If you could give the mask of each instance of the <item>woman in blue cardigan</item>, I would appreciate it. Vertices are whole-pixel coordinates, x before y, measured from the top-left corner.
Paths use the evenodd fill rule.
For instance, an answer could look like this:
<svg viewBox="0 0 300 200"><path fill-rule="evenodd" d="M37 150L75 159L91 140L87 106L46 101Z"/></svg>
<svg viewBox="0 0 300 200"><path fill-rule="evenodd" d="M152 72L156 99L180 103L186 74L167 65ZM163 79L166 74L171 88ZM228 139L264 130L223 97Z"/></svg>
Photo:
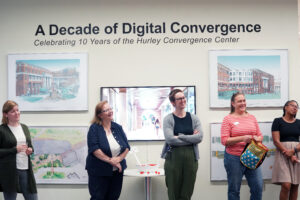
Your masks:
<svg viewBox="0 0 300 200"><path fill-rule="evenodd" d="M86 168L89 178L88 184L91 197L90 200L117 200L119 197L121 192L123 179L123 172L127 168L125 158L130 149L126 136L121 126L113 121L113 112L107 101L102 101L96 105L94 117L92 121L92 125L90 126L87 138L88 148L88 154L86 162Z"/></svg>

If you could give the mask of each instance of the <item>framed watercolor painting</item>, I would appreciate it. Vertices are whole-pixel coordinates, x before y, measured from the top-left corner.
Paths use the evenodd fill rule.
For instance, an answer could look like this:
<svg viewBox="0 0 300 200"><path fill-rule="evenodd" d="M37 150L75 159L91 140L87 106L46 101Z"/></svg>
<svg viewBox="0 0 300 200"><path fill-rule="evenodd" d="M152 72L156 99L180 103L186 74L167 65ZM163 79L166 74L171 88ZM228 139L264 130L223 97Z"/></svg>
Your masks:
<svg viewBox="0 0 300 200"><path fill-rule="evenodd" d="M63 53L59 54L54 53L52 54L12 54L8 55L8 99L16 101L19 105L21 111L80 111L88 109L87 75L87 53Z"/></svg>
<svg viewBox="0 0 300 200"><path fill-rule="evenodd" d="M168 95L172 89L180 89L184 92L186 99L186 110L191 113L196 114L196 101L195 86L143 86L139 87L101 87L101 100L107 100L114 111L114 121L122 125L128 139L129 140L141 141L154 140L164 140L163 127L163 119L167 114L171 113L174 109L169 100Z"/></svg>
<svg viewBox="0 0 300 200"><path fill-rule="evenodd" d="M30 126L29 129L31 136L34 149L34 152L31 156L31 160L35 177L38 184L86 184L88 181L88 177L85 168L87 149L86 135L88 131L88 127L82 126Z"/></svg>
<svg viewBox="0 0 300 200"><path fill-rule="evenodd" d="M210 107L213 108L230 107L230 99L233 93L237 92L241 92L245 94L247 101L247 107L281 107L288 99L288 50L211 50L209 53L210 81Z"/></svg>
<svg viewBox="0 0 300 200"><path fill-rule="evenodd" d="M85 184L89 181L85 167L87 152L87 140L86 136L88 131L88 127L82 126L30 126L29 129L31 136L34 149L34 153L30 156L35 177L38 184Z"/></svg>

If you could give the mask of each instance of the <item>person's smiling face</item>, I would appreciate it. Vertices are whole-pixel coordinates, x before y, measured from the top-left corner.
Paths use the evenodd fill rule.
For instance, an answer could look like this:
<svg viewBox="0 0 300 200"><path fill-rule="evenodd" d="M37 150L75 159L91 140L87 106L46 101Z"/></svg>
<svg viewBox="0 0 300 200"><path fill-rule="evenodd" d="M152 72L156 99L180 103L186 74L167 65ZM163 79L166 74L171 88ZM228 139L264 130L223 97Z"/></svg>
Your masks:
<svg viewBox="0 0 300 200"><path fill-rule="evenodd" d="M100 119L104 121L108 121L106 120L112 121L113 119L113 111L109 104L107 103L105 104L104 104L101 110L101 113L99 115Z"/></svg>
<svg viewBox="0 0 300 200"><path fill-rule="evenodd" d="M232 106L235 108L235 112L241 114L245 113L246 111L246 100L244 95L242 94L240 94L236 96L234 100L234 102L232 102Z"/></svg>
<svg viewBox="0 0 300 200"><path fill-rule="evenodd" d="M175 97L175 101L173 103L173 107L174 105L175 109L185 109L186 105L186 99L183 93L181 92L177 92L179 93L176 93Z"/></svg>

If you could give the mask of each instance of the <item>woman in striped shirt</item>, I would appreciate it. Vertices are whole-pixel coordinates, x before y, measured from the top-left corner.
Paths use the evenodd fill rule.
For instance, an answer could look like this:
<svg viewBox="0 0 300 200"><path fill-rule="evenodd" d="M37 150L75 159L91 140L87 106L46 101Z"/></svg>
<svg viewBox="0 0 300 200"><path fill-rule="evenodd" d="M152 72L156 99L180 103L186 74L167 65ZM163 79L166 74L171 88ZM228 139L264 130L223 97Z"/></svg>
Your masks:
<svg viewBox="0 0 300 200"><path fill-rule="evenodd" d="M240 156L247 143L250 143L252 139L260 143L263 138L256 119L253 115L249 114L246 110L246 100L244 94L237 92L232 95L231 100L231 110L230 114L226 116L223 120L221 128L221 143L225 146L224 165L227 173L228 185L228 200L240 200L240 190L243 174L246 177L250 190L251 195L250 200L262 200L262 193L263 183L262 176L260 168L254 169L249 169L244 166L240 163Z"/></svg>

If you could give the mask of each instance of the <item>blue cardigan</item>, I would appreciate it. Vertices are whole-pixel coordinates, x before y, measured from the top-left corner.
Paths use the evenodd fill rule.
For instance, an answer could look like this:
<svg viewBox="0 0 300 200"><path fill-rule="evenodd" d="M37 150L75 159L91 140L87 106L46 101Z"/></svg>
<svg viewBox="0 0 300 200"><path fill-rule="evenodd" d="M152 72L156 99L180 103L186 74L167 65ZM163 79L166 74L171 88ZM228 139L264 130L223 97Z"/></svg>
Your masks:
<svg viewBox="0 0 300 200"><path fill-rule="evenodd" d="M98 149L99 149L105 154L110 157L112 157L111 151L106 135L106 133L102 125L92 124L89 129L87 137L88 149L88 155L86 161L86 169L89 175L96 176L112 176L113 170L113 166L108 163L101 160L94 156L93 152ZM121 147L120 154L124 152L126 148L130 150L130 146L129 145L125 134L122 128L118 123L112 122L111 125L111 130L113 135L115 139ZM125 158L120 162L123 172L127 167Z"/></svg>

